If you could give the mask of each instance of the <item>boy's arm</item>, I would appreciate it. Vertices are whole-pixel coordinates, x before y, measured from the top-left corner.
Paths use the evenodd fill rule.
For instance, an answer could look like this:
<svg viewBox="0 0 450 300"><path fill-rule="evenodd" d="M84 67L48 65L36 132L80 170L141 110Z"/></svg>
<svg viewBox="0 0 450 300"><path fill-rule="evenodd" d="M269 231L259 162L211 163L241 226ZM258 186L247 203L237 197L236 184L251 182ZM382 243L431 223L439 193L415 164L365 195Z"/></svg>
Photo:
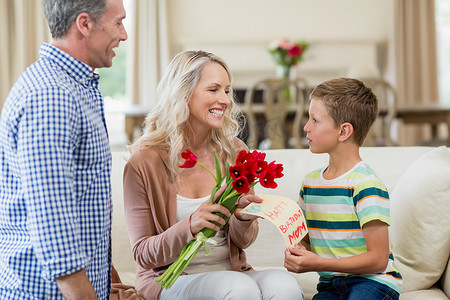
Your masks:
<svg viewBox="0 0 450 300"><path fill-rule="evenodd" d="M384 271L388 265L389 248L388 225L380 220L374 220L365 224L362 229L367 245L367 252L350 257L342 258L324 258L317 255L301 246L296 246L295 248L291 248L285 252L285 266L289 271L299 273L311 271L324 271L339 272L355 274L379 273Z"/></svg>

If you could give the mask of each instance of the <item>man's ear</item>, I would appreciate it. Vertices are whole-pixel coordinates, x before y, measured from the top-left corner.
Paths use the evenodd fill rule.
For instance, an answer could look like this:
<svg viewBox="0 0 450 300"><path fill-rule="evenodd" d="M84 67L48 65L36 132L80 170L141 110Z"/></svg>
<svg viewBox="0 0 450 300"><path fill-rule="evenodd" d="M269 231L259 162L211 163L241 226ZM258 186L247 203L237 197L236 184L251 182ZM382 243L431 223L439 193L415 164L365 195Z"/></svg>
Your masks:
<svg viewBox="0 0 450 300"><path fill-rule="evenodd" d="M78 15L75 21L75 24L79 32L85 37L89 35L92 30L93 26L95 26L94 22L93 21L87 13L83 12Z"/></svg>
<svg viewBox="0 0 450 300"><path fill-rule="evenodd" d="M346 141L347 140L351 137L354 131L352 124L348 122L344 122L346 123L341 124L340 127L341 128L339 136L339 140L342 142Z"/></svg>

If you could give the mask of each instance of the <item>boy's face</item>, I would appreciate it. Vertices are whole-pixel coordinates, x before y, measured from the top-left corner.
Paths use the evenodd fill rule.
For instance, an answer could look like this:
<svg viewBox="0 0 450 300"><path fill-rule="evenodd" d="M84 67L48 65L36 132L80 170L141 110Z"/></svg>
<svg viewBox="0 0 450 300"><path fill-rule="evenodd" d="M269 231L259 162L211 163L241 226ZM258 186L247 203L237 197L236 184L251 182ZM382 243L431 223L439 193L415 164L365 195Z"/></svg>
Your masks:
<svg viewBox="0 0 450 300"><path fill-rule="evenodd" d="M304 128L310 149L311 152L316 153L329 153L338 145L341 128L335 125L335 122L327 112L323 102L319 99L312 98L309 108L309 118Z"/></svg>

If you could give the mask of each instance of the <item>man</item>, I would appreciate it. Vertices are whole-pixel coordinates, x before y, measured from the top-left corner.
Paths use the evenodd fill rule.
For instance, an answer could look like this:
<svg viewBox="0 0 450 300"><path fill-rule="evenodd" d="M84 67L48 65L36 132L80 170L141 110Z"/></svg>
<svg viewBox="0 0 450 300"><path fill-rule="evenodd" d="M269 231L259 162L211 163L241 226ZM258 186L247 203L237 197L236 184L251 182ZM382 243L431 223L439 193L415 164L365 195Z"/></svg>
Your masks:
<svg viewBox="0 0 450 300"><path fill-rule="evenodd" d="M108 299L110 291L111 247L110 241L111 223L111 204L110 185L111 157L104 115L103 100L98 88L98 74L94 73L95 68L110 67L115 54L113 49L128 37L122 22L126 15L122 0L44 0L43 10L53 37L52 45L43 43L40 50L40 59L28 68L16 82L6 100L0 119L0 299Z"/></svg>

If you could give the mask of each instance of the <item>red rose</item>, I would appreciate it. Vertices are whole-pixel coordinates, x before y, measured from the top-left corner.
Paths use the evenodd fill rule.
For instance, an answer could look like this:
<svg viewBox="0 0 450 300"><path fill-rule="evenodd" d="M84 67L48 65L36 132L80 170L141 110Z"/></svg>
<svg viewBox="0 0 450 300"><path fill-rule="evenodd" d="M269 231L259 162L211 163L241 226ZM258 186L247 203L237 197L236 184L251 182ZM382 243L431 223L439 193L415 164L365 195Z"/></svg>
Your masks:
<svg viewBox="0 0 450 300"><path fill-rule="evenodd" d="M239 165L231 166L229 168L229 172L232 178L235 179L239 177L244 175L246 171L246 169L244 165L242 164L237 164Z"/></svg>
<svg viewBox="0 0 450 300"><path fill-rule="evenodd" d="M262 186L266 188L271 188L273 189L277 187L277 183L273 180L275 179L274 174L270 169L267 169L263 171L260 176L260 181L259 181Z"/></svg>
<svg viewBox="0 0 450 300"><path fill-rule="evenodd" d="M256 171L257 167L254 161L247 161L245 165L241 163L234 166L230 166L229 169L230 176L235 180L241 176L245 176L246 177L249 184L252 184L255 180L258 175L257 175Z"/></svg>
<svg viewBox="0 0 450 300"><path fill-rule="evenodd" d="M301 55L302 49L297 45L295 45L288 50L288 55L291 57L297 57Z"/></svg>
<svg viewBox="0 0 450 300"><path fill-rule="evenodd" d="M185 160L184 164L179 166L181 168L190 168L194 167L197 163L197 157L188 149L187 148L185 153L184 151L181 155L184 160L185 158Z"/></svg>
<svg viewBox="0 0 450 300"><path fill-rule="evenodd" d="M249 183L246 176L241 176L239 177L233 180L233 181L232 185L234 190L239 193L243 193L244 194L249 192L250 190Z"/></svg>
<svg viewBox="0 0 450 300"><path fill-rule="evenodd" d="M255 160L260 161L264 161L266 156L266 153L256 151L255 149L252 153L251 153Z"/></svg>
<svg viewBox="0 0 450 300"><path fill-rule="evenodd" d="M284 169L283 165L281 164L276 164L274 160L273 162L272 162L268 164L268 168L272 171L274 177L276 178L280 178L284 176L282 172Z"/></svg>
<svg viewBox="0 0 450 300"><path fill-rule="evenodd" d="M238 154L236 161L236 164L244 164L249 162L250 161L254 160L254 156L251 153L244 150L241 150Z"/></svg>
<svg viewBox="0 0 450 300"><path fill-rule="evenodd" d="M257 162L256 166L257 164L256 172L257 176L261 176L260 175L264 170L268 168L268 163L265 161L257 161Z"/></svg>

